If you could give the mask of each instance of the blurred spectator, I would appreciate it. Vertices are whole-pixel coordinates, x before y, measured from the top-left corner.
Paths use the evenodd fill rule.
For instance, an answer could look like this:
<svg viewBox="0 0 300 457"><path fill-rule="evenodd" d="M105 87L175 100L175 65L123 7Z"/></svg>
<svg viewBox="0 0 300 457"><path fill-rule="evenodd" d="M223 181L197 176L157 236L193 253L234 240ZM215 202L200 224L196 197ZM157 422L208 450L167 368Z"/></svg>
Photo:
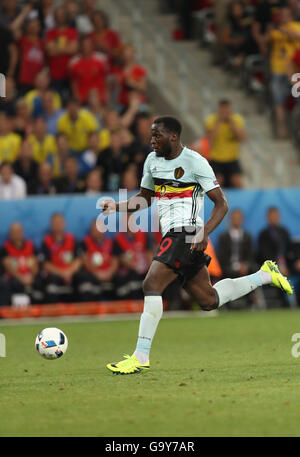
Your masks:
<svg viewBox="0 0 300 457"><path fill-rule="evenodd" d="M57 193L57 190L54 181L53 177L53 173L51 165L47 162L39 163L37 178L31 184L28 191L29 194L38 195L53 195Z"/></svg>
<svg viewBox="0 0 300 457"><path fill-rule="evenodd" d="M96 195L102 191L103 189L103 185L102 174L101 170L97 169L91 171L87 174L86 181L86 185L85 194L88 195L92 195L90 196Z"/></svg>
<svg viewBox="0 0 300 457"><path fill-rule="evenodd" d="M136 139L139 145L139 149L140 149L145 152L146 156L150 151L151 153L152 149L150 145L150 141L151 131L152 120L151 116L147 113L139 113L136 117L134 124L134 128L133 128Z"/></svg>
<svg viewBox="0 0 300 457"><path fill-rule="evenodd" d="M11 163L7 162L2 162L0 169L0 200L22 199L26 197L26 184L24 180L20 177L14 174L13 168Z"/></svg>
<svg viewBox="0 0 300 457"><path fill-rule="evenodd" d="M64 7L57 7L54 13L55 23L55 27L47 32L45 40L46 42L46 49L48 54L51 79L51 86L60 93L68 91L69 86L68 81L68 64L73 55L75 55L78 49L78 31L68 25L68 20L66 11Z"/></svg>
<svg viewBox="0 0 300 457"><path fill-rule="evenodd" d="M120 129L122 126L122 122L121 117L117 111L113 109L107 109L104 113L104 123L106 127L111 133L116 131Z"/></svg>
<svg viewBox="0 0 300 457"><path fill-rule="evenodd" d="M88 141L88 148L79 158L80 173L84 175L95 168L97 163L98 157L100 153L99 134L98 132L92 132L89 134Z"/></svg>
<svg viewBox="0 0 300 457"><path fill-rule="evenodd" d="M279 0L263 0L258 3L255 9L254 20L252 26L252 33L255 40L259 48L260 53L264 55L268 55L268 35L273 22L273 24L277 24L278 20L279 9L283 1Z"/></svg>
<svg viewBox="0 0 300 457"><path fill-rule="evenodd" d="M278 265L280 270L283 275L288 276L289 272L290 261L293 257L293 252L292 252L290 235L287 229L280 225L280 211L275 207L270 207L267 213L267 227L260 232L258 239L258 261L261 263L268 259L274 260Z"/></svg>
<svg viewBox="0 0 300 457"><path fill-rule="evenodd" d="M120 185L121 174L122 174L128 162L128 156L123 156L123 144L122 137L119 130L111 134L111 139L110 146L102 151L98 156L96 166L103 169L103 173L104 189L106 190L113 191L118 189Z"/></svg>
<svg viewBox="0 0 300 457"><path fill-rule="evenodd" d="M122 176L121 185L120 187L123 189L127 189L128 192L131 192L137 190L139 186L139 181L137 173L137 168L135 164L130 164L124 172Z"/></svg>
<svg viewBox="0 0 300 457"><path fill-rule="evenodd" d="M16 44L15 44L13 36L10 30L8 29L6 23L0 23L0 44L1 42L0 51L0 73L12 78L15 76L15 72L17 67L18 59L18 53ZM0 16L1 19L1 13Z"/></svg>
<svg viewBox="0 0 300 457"><path fill-rule="evenodd" d="M44 109L43 111L42 101L43 95L47 89L49 89L50 84L50 80L49 73L47 69L43 69L42 71L37 74L35 80L34 85L34 89L28 92L24 97L29 109L31 114L35 117L39 117L39 116L43 115ZM54 98L54 105L55 109L61 109L61 98L59 94L55 91L53 92Z"/></svg>
<svg viewBox="0 0 300 457"><path fill-rule="evenodd" d="M19 98L16 103L16 115L13 122L14 126L14 132L21 136L23 139L33 132L34 122L27 104L24 98Z"/></svg>
<svg viewBox="0 0 300 457"><path fill-rule="evenodd" d="M38 171L38 163L33 158L33 153L31 144L26 138L22 143L19 155L17 159L13 164L14 172L19 176L24 179L25 183L26 183L27 189L30 189L37 177Z"/></svg>
<svg viewBox="0 0 300 457"><path fill-rule="evenodd" d="M19 93L24 94L33 88L35 77L41 71L44 66L45 60L43 40L40 38L41 26L39 21L36 17L27 21L25 27L25 33L21 37L18 43L18 47L20 52L19 73L18 81L19 83Z"/></svg>
<svg viewBox="0 0 300 457"><path fill-rule="evenodd" d="M69 66L69 75L73 96L78 98L82 103L88 100L90 90L97 90L101 103L107 103L108 99L107 77L109 68L107 58L104 53L94 52L92 40L86 36L81 39L80 54L71 60Z"/></svg>
<svg viewBox="0 0 300 457"><path fill-rule="evenodd" d="M66 194L83 192L85 189L85 184L84 180L80 177L79 170L78 160L74 157L67 157L64 161L64 168L63 173L56 181L56 186L59 194Z"/></svg>
<svg viewBox="0 0 300 457"><path fill-rule="evenodd" d="M57 147L56 142L54 136L47 133L47 128L45 120L41 116L34 121L34 126L33 133L28 136L28 140L31 144L33 152L33 157L37 162L41 163L46 161L48 157L52 155L57 153Z"/></svg>
<svg viewBox="0 0 300 457"><path fill-rule="evenodd" d="M202 136L194 141L191 145L190 147L193 151L194 150L200 154L204 157L209 161L211 160L210 153L211 148L210 143L207 137L206 136Z"/></svg>
<svg viewBox="0 0 300 457"><path fill-rule="evenodd" d="M91 34L89 35L92 40L94 47L96 51L104 52L109 58L110 66L118 58L122 49L122 44L121 39L119 35L116 31L109 28L109 20L107 15L102 11L97 10L93 12L92 18L93 30Z"/></svg>
<svg viewBox="0 0 300 457"><path fill-rule="evenodd" d="M70 145L70 149L75 152L78 153L84 152L87 148L88 144L88 136L90 132L99 130L98 123L95 117L90 112L85 109L80 108L80 104L78 100L72 97L68 102L66 111L59 119L57 124L58 132L67 134Z"/></svg>
<svg viewBox="0 0 300 457"><path fill-rule="evenodd" d="M34 245L32 241L24 238L24 231L22 225L15 221L10 227L9 232L9 238L5 241L0 253L0 257L5 271L5 282L7 294L6 303L8 305L12 303L12 296L15 294L25 294L30 296L31 302L41 302L43 297L41 280L38 267L38 262ZM2 293L1 296L2 305L4 297Z"/></svg>
<svg viewBox="0 0 300 457"><path fill-rule="evenodd" d="M21 136L13 132L13 117L7 115L5 111L0 111L0 163L6 156L8 161L12 161L14 160L18 152L20 144Z"/></svg>
<svg viewBox="0 0 300 457"><path fill-rule="evenodd" d="M209 116L205 121L206 131L206 135L209 139L211 143L211 165L221 186L226 187L234 187L238 188L242 187L241 173L241 169L239 161L239 153L240 145L247 137L244 120L240 115L232 112L231 102L227 100L220 100L218 112Z"/></svg>
<svg viewBox="0 0 300 457"><path fill-rule="evenodd" d="M79 270L81 266L81 261L78 256L78 247L75 238L72 234L65 231L65 223L64 216L60 213L56 213L52 215L50 222L50 232L44 238L42 245L40 259L43 263L43 268L45 276L45 280L46 302L53 303L60 301L66 301L72 299L72 294L76 286L76 274Z"/></svg>
<svg viewBox="0 0 300 457"><path fill-rule="evenodd" d="M57 153L47 157L47 161L51 164L54 178L58 178L64 175L65 167L65 162L67 158L72 154L69 147L69 141L67 137L64 133L61 133L56 136Z"/></svg>
<svg viewBox="0 0 300 457"><path fill-rule="evenodd" d="M18 155L20 150L21 140L21 136L13 132L13 123L12 119L7 116L4 112L0 112L0 163L4 161L13 162L15 161Z"/></svg>
<svg viewBox="0 0 300 457"><path fill-rule="evenodd" d="M79 15L79 9L80 5L79 4L76 0L72 1L73 0L66 0L64 4L65 6L68 19L68 23L70 27L74 28L78 28L76 26L76 22Z"/></svg>
<svg viewBox="0 0 300 457"><path fill-rule="evenodd" d="M115 71L120 87L119 100L118 98L119 103L123 108L127 108L129 105L129 96L133 91L138 97L140 105L147 102L146 96L147 82L147 73L146 69L135 61L135 50L133 46L128 44L122 47L122 53L120 57L121 61L121 67L115 67Z"/></svg>
<svg viewBox="0 0 300 457"><path fill-rule="evenodd" d="M152 259L152 242L147 233L140 230L135 226L134 219L135 216L128 214L120 214L124 218L127 228L127 233L121 232L115 236L116 246L117 244L116 254L118 254L120 265L118 272L118 285L117 283L116 293L119 299L137 299L143 297L142 286L142 282L149 267Z"/></svg>
<svg viewBox="0 0 300 457"><path fill-rule="evenodd" d="M238 209L231 211L230 220L230 229L219 236L217 254L222 270L224 277L232 277L234 278L247 275L255 271L254 254L254 250L252 242L251 235L243 229L244 217L243 212Z"/></svg>
<svg viewBox="0 0 300 457"><path fill-rule="evenodd" d="M118 260L115 254L115 243L113 239L108 237L101 222L93 221L89 230L89 234L85 236L81 245L83 270L80 275L78 289L82 301L101 300L111 300L115 298L114 287L114 281L118 266ZM102 231L98 230L97 225L103 227Z"/></svg>
<svg viewBox="0 0 300 457"><path fill-rule="evenodd" d="M92 32L93 30L93 18L96 10L95 9L95 0L83 0L82 10L80 14L76 17L76 27L81 35L84 35Z"/></svg>
<svg viewBox="0 0 300 457"><path fill-rule="evenodd" d="M54 8L54 0L41 0L39 6L38 12L39 14L39 18L41 22L43 32L53 28L55 27Z"/></svg>
<svg viewBox="0 0 300 457"><path fill-rule="evenodd" d="M0 97L0 112L5 112L8 117L12 117L15 115L16 111L16 93L15 82L13 78L11 77L6 77L6 82L5 80L6 88L6 94L5 98Z"/></svg>
<svg viewBox="0 0 300 457"><path fill-rule="evenodd" d="M1 23L9 27L10 31L13 33L14 39L18 39L20 36L22 27L25 20L33 8L33 4L29 3L21 7L19 0L2 0L0 7L0 13Z"/></svg>
<svg viewBox="0 0 300 457"><path fill-rule="evenodd" d="M251 26L253 18L248 14L242 1L232 1L228 7L228 13L227 24L223 29L221 42L226 48L233 67L241 68L244 62L245 56L257 53L257 48L255 42L252 37Z"/></svg>
<svg viewBox="0 0 300 457"><path fill-rule="evenodd" d="M97 120L100 128L104 128L104 114L106 109L105 105L101 102L100 97L99 91L96 89L90 89L89 94L87 102L87 108L94 116Z"/></svg>
<svg viewBox="0 0 300 457"><path fill-rule="evenodd" d="M57 109L55 106L54 97L54 93L51 89L47 89L42 95L42 99L43 115L42 115L46 122L46 127L47 133L55 136L57 132L57 124L58 120L63 113L63 109Z"/></svg>
<svg viewBox="0 0 300 457"><path fill-rule="evenodd" d="M278 27L272 29L269 33L268 38L271 44L270 62L271 78L271 89L273 101L275 106L276 129L279 138L287 138L288 134L287 128L285 108L285 104L290 92L290 88L289 79L287 74L288 70L288 65L300 43L300 22L293 21L292 13L290 8L281 8L280 11Z"/></svg>

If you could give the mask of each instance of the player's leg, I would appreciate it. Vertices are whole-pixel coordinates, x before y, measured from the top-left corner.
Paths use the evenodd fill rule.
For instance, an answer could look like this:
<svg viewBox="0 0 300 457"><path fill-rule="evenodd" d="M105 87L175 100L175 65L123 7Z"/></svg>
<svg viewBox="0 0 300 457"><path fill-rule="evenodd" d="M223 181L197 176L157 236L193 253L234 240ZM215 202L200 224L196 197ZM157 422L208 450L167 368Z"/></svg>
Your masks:
<svg viewBox="0 0 300 457"><path fill-rule="evenodd" d="M200 306L202 310L208 311L212 310L218 307L218 297L215 290L211 284L210 277L207 266L203 266L201 269L192 279L188 280L184 286L184 288L190 295Z"/></svg>
<svg viewBox="0 0 300 457"><path fill-rule="evenodd" d="M280 272L276 264L271 261L266 261L261 268L256 273L239 278L232 279L228 278L222 280L218 282L213 286L211 284L207 267L203 267L196 276L192 278L186 283L185 287L192 297L197 300L203 310L209 311L221 306L226 303L237 299L246 295L258 287L269 284L280 288L289 294L293 293L292 289L288 281Z"/></svg>
<svg viewBox="0 0 300 457"><path fill-rule="evenodd" d="M150 368L149 357L152 342L159 322L162 316L163 308L162 293L168 285L176 279L177 275L172 269L163 263L153 260L149 270L143 283L144 299L144 309L140 321L137 344L136 349L133 355L118 363L114 364L108 364L107 368L111 371L117 374L132 374Z"/></svg>
<svg viewBox="0 0 300 457"><path fill-rule="evenodd" d="M140 363L144 363L148 362L152 342L159 322L163 313L163 305L162 294L168 285L176 279L177 275L170 267L154 259L143 283L144 301L144 309L140 321L138 339L135 354Z"/></svg>

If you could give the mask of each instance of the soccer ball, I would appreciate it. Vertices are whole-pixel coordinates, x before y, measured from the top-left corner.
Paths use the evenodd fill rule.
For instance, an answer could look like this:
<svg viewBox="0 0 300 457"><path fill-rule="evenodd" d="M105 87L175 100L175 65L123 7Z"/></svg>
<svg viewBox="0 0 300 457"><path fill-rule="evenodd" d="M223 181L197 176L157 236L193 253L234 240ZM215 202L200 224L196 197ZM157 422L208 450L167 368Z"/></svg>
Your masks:
<svg viewBox="0 0 300 457"><path fill-rule="evenodd" d="M51 328L46 328L39 333L36 338L35 345L37 352L42 356L47 359L56 359L61 357L67 350L68 345L68 341L67 337L64 332L59 329L54 327L49 327Z"/></svg>

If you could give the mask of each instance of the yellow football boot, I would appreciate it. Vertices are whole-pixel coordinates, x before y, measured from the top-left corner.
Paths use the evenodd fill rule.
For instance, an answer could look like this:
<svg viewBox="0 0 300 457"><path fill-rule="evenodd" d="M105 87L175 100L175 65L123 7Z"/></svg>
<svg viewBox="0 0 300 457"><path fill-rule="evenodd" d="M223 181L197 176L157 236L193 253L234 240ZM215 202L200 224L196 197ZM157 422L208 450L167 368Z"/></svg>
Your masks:
<svg viewBox="0 0 300 457"><path fill-rule="evenodd" d="M112 373L117 374L133 374L148 370L150 369L150 365L149 361L144 365L138 362L138 361L135 355L133 354L132 356L126 355L124 355L124 360L121 361L117 363L113 363L107 364L107 367Z"/></svg>
<svg viewBox="0 0 300 457"><path fill-rule="evenodd" d="M283 276L280 272L276 263L270 260L266 260L260 269L263 271L270 273L272 278L272 281L271 285L279 288L287 293L287 294L291 295L293 294L293 290L289 282L286 277Z"/></svg>

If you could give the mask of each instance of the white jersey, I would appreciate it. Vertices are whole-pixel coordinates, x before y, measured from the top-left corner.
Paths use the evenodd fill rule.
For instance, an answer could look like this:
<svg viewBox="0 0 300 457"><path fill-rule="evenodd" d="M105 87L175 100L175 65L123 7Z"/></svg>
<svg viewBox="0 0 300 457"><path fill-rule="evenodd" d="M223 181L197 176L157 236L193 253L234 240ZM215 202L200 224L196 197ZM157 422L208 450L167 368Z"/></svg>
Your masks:
<svg viewBox="0 0 300 457"><path fill-rule="evenodd" d="M184 147L180 155L174 159L168 160L162 157L157 157L155 151L150 152L144 164L144 170L141 183L141 187L154 191L156 198L161 230L163 236L171 229L178 227L193 226L202 227L204 224L203 218L199 214L203 208L204 194L205 193L219 186L214 173L207 160L198 153L186 147Z"/></svg>

